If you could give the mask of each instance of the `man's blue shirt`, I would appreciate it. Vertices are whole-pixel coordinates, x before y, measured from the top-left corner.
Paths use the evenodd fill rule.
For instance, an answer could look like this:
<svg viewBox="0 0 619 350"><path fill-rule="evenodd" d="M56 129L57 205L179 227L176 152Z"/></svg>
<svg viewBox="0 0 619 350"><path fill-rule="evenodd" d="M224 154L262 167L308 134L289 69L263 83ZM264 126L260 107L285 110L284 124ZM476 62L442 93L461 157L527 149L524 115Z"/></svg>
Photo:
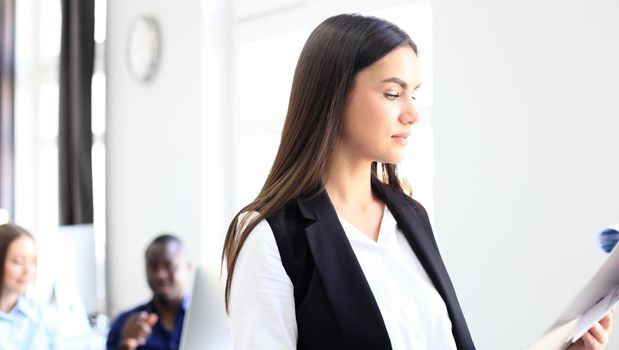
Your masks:
<svg viewBox="0 0 619 350"><path fill-rule="evenodd" d="M145 345L137 347L138 350L177 350L179 347L185 313L189 304L189 298L185 297L182 302L180 308L177 313L174 325L174 329L170 333L163 325L160 316L157 322L152 328L152 333L147 339ZM117 350L121 341L122 329L126 321L132 315L144 311L151 313L156 313L153 307L153 300L123 313L118 316L112 324L109 332L106 346L108 350Z"/></svg>

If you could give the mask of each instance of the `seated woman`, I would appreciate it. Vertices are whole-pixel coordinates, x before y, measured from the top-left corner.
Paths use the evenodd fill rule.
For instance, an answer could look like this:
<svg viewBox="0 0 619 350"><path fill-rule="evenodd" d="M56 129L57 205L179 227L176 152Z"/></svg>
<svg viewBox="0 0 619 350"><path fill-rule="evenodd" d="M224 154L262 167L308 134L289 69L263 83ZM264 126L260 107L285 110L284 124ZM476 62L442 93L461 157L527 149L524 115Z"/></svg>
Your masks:
<svg viewBox="0 0 619 350"><path fill-rule="evenodd" d="M0 228L0 273L0 349L13 349L17 350L34 349L43 350L56 348L55 332L45 319L42 309L31 300L24 295L34 280L37 261L36 245L33 237L28 231L14 224L2 224Z"/></svg>

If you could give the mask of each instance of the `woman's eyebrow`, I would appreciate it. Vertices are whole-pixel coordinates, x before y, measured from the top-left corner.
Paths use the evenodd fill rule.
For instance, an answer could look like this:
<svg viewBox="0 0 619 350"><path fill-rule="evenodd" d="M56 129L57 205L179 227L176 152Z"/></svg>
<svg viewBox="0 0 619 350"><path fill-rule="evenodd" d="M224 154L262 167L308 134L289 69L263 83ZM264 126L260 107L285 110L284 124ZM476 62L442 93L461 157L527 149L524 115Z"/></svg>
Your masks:
<svg viewBox="0 0 619 350"><path fill-rule="evenodd" d="M396 83L405 89L408 87L408 84L404 81L401 79L397 77L390 77L392 78L385 79L380 82L383 83ZM422 84L419 84L413 88L413 91L417 90L421 85Z"/></svg>

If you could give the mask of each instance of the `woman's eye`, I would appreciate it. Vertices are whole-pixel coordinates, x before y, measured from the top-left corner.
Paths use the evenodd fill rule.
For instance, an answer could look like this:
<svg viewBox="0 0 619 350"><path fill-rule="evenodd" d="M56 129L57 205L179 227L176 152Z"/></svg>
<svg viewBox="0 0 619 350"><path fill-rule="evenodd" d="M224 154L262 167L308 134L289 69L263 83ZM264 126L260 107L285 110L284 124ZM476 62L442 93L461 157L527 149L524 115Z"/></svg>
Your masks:
<svg viewBox="0 0 619 350"><path fill-rule="evenodd" d="M391 92L385 92L384 95L388 100L394 100L400 97L400 95L399 93Z"/></svg>
<svg viewBox="0 0 619 350"><path fill-rule="evenodd" d="M411 98L414 102L417 98L415 96L411 96Z"/></svg>
<svg viewBox="0 0 619 350"><path fill-rule="evenodd" d="M12 258L11 263L15 265L19 265L20 266L25 264L25 261L22 259L13 259Z"/></svg>

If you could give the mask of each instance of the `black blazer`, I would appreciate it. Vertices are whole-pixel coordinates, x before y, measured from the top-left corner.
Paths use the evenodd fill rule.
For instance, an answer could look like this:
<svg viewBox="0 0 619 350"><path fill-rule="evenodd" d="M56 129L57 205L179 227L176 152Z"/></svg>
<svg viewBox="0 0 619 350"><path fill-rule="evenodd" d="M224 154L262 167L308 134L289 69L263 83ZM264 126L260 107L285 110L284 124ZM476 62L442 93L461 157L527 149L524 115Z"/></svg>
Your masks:
<svg viewBox="0 0 619 350"><path fill-rule="evenodd" d="M393 349L378 306L326 191L322 190L318 195L308 199L300 199L278 211L266 219L274 233L284 268L293 283L298 333L297 349L314 350L333 350L337 349L370 350ZM452 325L452 332L458 349L467 350L475 349L453 287L440 255L425 209L420 204L401 192L373 179L371 188L385 202L446 305Z"/></svg>

